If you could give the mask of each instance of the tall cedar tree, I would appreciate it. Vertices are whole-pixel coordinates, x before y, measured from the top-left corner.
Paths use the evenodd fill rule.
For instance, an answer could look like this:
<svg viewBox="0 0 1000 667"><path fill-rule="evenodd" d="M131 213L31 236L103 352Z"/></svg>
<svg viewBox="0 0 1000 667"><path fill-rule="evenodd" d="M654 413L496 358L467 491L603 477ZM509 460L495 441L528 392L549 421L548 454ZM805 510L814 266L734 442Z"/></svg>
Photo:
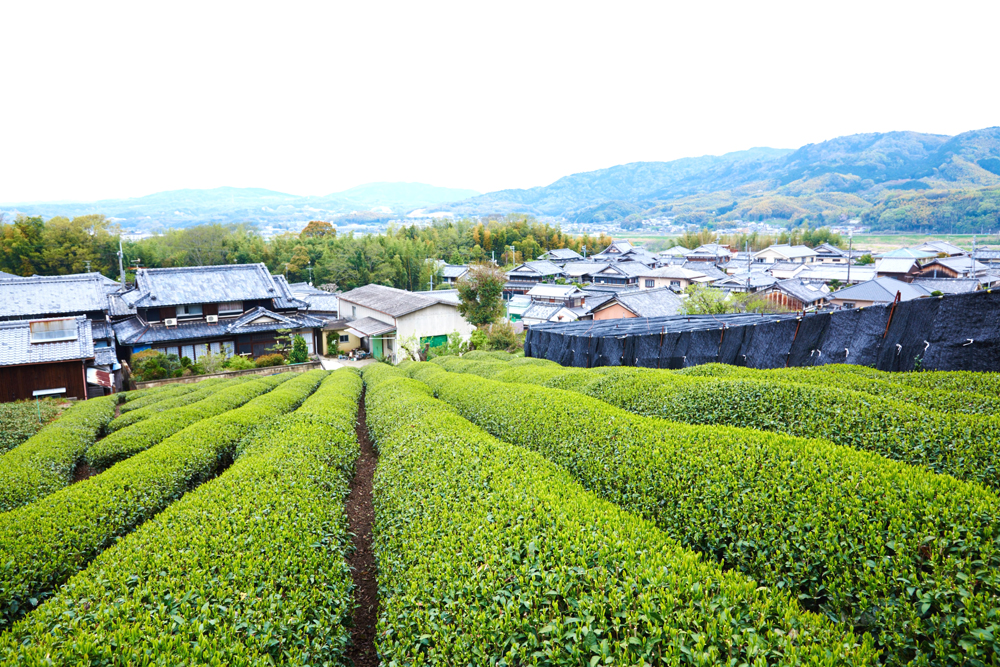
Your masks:
<svg viewBox="0 0 1000 667"><path fill-rule="evenodd" d="M466 275L458 281L457 287L460 300L458 310L470 324L479 327L494 323L500 319L504 311L502 296L504 286L507 280L506 273L499 267L490 263L472 265Z"/></svg>

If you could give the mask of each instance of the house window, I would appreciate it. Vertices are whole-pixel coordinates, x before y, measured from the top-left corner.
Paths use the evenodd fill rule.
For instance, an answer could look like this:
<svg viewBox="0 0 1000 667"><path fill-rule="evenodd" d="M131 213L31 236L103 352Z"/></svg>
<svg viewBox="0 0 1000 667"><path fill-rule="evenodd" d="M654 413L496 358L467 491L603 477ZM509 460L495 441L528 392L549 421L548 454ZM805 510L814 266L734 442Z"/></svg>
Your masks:
<svg viewBox="0 0 1000 667"><path fill-rule="evenodd" d="M160 308L151 308L146 310L146 321L150 323L156 322L160 321Z"/></svg>
<svg viewBox="0 0 1000 667"><path fill-rule="evenodd" d="M357 315L356 310L356 306L351 305L352 315L352 319L356 319Z"/></svg>
<svg viewBox="0 0 1000 667"><path fill-rule="evenodd" d="M75 318L57 320L39 321L30 322L30 343L38 343L77 340L77 327Z"/></svg>
<svg viewBox="0 0 1000 667"><path fill-rule="evenodd" d="M852 309L856 307L856 304L853 302L843 302L843 307L847 309Z"/></svg>
<svg viewBox="0 0 1000 667"><path fill-rule="evenodd" d="M242 301L233 301L229 302L223 302L218 304L218 312L219 316L233 316L242 314L243 310L243 305Z"/></svg>
<svg viewBox="0 0 1000 667"><path fill-rule="evenodd" d="M187 319L200 318L202 315L202 305L182 305L177 307L177 315L179 319Z"/></svg>
<svg viewBox="0 0 1000 667"><path fill-rule="evenodd" d="M645 287L648 288L653 288L655 285L655 280L653 279L645 279Z"/></svg>
<svg viewBox="0 0 1000 667"><path fill-rule="evenodd" d="M339 342L342 343L349 343L350 341L350 336L347 334L340 334L339 337Z"/></svg>
<svg viewBox="0 0 1000 667"><path fill-rule="evenodd" d="M678 280L672 280L670 283L671 287L675 288L679 288L681 286L681 282Z"/></svg>

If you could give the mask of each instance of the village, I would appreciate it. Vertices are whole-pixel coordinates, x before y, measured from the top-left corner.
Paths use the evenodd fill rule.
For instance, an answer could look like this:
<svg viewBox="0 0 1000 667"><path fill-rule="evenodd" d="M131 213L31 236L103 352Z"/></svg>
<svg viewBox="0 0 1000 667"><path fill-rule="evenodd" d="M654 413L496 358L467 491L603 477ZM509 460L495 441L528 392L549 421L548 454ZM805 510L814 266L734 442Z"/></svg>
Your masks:
<svg viewBox="0 0 1000 667"><path fill-rule="evenodd" d="M374 283L336 294L305 283L289 283L282 274L272 275L263 264L138 269L133 283L112 279L95 272L62 276L0 277L0 401L45 397L86 399L129 388L129 368L134 355L152 350L196 364L207 357L259 359L273 352L282 335L301 336L311 365L331 369L356 360L375 359L396 363L443 344L456 335L467 341L475 328L459 312L458 284L471 267L438 262L443 283L434 291L410 292ZM676 246L655 254L625 240L618 240L589 258L569 249L554 249L508 269L503 292L505 317L519 334L534 325L636 318L684 317L693 313L686 305L692 285L714 291L722 302L736 295L755 294L756 302L778 312L848 309L985 290L1000 284L1000 250L982 246L970 252L942 240L876 253L862 249L849 251L830 245L773 245L756 252L739 251L713 242L693 249Z"/></svg>

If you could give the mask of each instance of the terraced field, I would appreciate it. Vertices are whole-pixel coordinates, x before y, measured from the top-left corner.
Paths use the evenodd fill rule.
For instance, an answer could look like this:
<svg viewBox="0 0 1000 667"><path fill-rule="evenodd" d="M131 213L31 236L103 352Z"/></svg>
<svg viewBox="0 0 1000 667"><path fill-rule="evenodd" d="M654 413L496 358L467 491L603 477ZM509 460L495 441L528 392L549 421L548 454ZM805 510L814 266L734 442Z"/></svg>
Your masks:
<svg viewBox="0 0 1000 667"><path fill-rule="evenodd" d="M177 386L81 403L0 459L0 663L27 665L712 665L1000 665L1000 510L997 471L996 376L964 373L893 375L840 367L757 372L711 365L678 372L624 368L583 370L497 353L470 353L460 358L339 370Z"/></svg>

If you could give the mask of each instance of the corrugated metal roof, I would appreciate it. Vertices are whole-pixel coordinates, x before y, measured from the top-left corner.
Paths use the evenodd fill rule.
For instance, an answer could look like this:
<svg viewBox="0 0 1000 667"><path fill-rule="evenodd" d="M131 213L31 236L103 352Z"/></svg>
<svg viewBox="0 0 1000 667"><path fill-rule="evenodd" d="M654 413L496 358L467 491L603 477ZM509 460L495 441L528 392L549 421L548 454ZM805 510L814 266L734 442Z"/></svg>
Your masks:
<svg viewBox="0 0 1000 667"><path fill-rule="evenodd" d="M0 366L20 365L88 359L94 357L94 347L90 320L84 316L76 316L75 320L77 340L39 343L31 343L30 324L32 320L19 320L0 322ZM42 321L51 321L65 318L48 318Z"/></svg>
<svg viewBox="0 0 1000 667"><path fill-rule="evenodd" d="M915 265L919 267L914 259L905 257L885 257L876 263L875 268L877 273L892 273L903 274L907 273L913 269Z"/></svg>
<svg viewBox="0 0 1000 667"><path fill-rule="evenodd" d="M43 276L0 278L0 318L82 313L108 310L108 299L103 276L98 273L75 274L60 276Z"/></svg>
<svg viewBox="0 0 1000 667"><path fill-rule="evenodd" d="M350 329L363 335L358 337L364 337L375 336L396 330L396 326L371 317L366 317L356 320L350 321L348 325Z"/></svg>
<svg viewBox="0 0 1000 667"><path fill-rule="evenodd" d="M945 294L958 294L976 291L980 286L980 280L976 278L916 278L913 283L926 289L931 292L935 291L939 291Z"/></svg>
<svg viewBox="0 0 1000 667"><path fill-rule="evenodd" d="M812 249L803 245L776 244L768 247L761 251L754 253L755 257L769 251L774 252L788 259L809 257L816 256L817 253Z"/></svg>
<svg viewBox="0 0 1000 667"><path fill-rule="evenodd" d="M576 296L583 296L584 294L580 289L573 285L564 285L538 284L531 288L526 294L532 296L558 298L570 298Z"/></svg>
<svg viewBox="0 0 1000 667"><path fill-rule="evenodd" d="M122 298L126 304L142 308L188 304L267 299L285 300L288 305L275 307L298 307L283 276L272 276L263 263L254 264L142 269L137 272L136 279L137 289L123 294Z"/></svg>
<svg viewBox="0 0 1000 667"><path fill-rule="evenodd" d="M381 285L370 284L355 289L341 295L340 301L363 306L394 317L399 317L441 303L453 305L449 298L435 297L433 292L416 293Z"/></svg>

